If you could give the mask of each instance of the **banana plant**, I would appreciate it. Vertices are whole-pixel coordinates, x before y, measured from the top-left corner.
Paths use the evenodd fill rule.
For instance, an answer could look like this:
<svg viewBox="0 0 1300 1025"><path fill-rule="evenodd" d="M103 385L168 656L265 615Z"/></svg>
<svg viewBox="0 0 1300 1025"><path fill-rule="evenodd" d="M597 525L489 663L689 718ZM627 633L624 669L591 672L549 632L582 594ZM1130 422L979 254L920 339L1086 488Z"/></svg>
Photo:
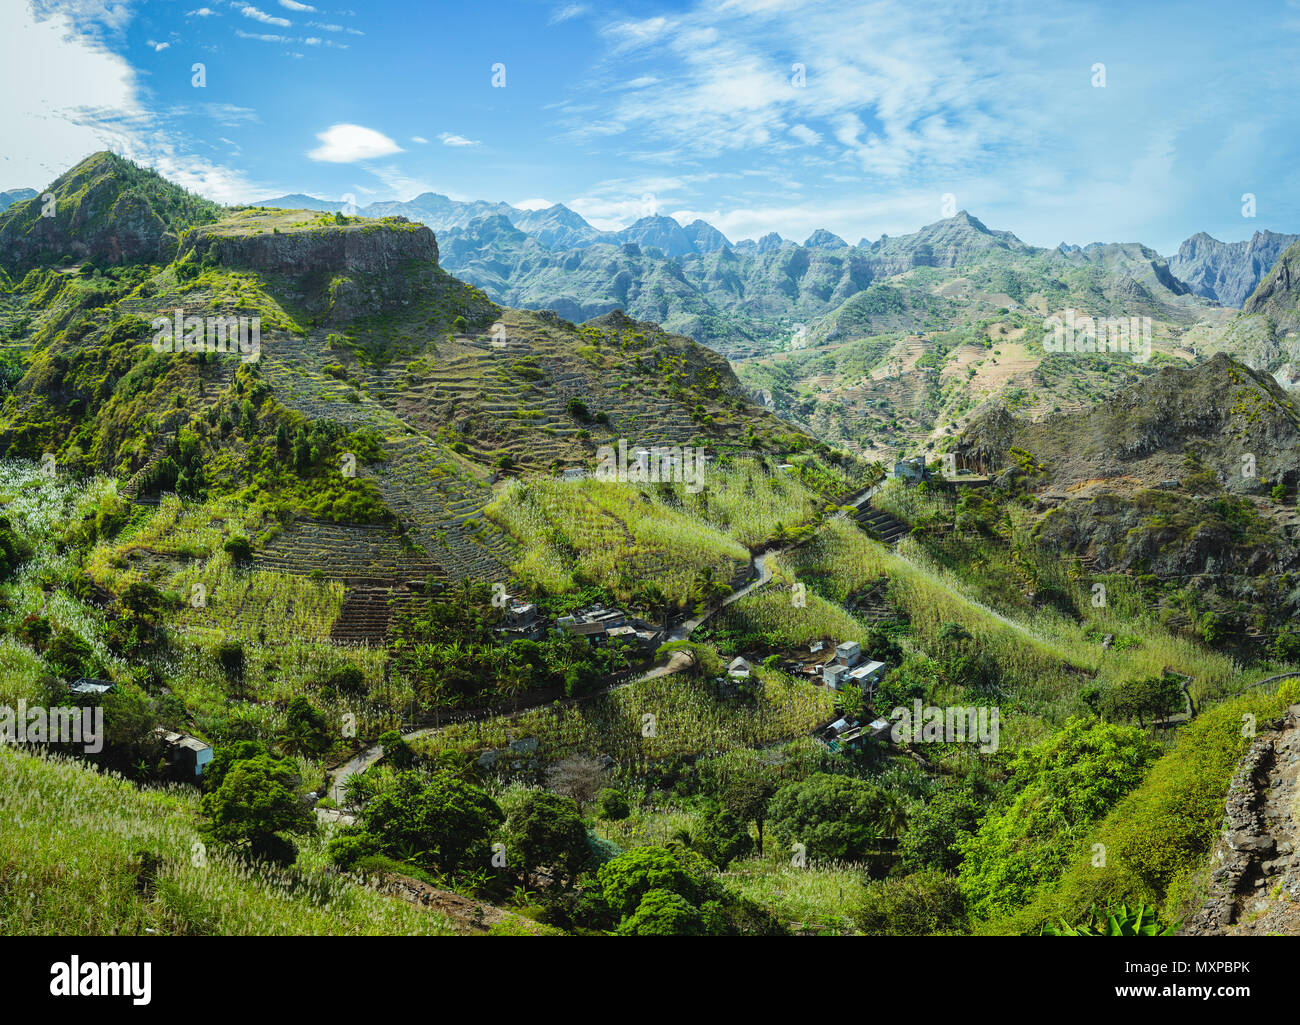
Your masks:
<svg viewBox="0 0 1300 1025"><path fill-rule="evenodd" d="M1088 920L1073 927L1062 919L1059 926L1048 924L1043 927L1041 935L1058 936L1166 936L1175 934L1180 923L1164 926L1159 923L1155 909L1142 904L1131 910L1125 903L1117 907L1112 906L1100 911L1095 905L1091 908Z"/></svg>

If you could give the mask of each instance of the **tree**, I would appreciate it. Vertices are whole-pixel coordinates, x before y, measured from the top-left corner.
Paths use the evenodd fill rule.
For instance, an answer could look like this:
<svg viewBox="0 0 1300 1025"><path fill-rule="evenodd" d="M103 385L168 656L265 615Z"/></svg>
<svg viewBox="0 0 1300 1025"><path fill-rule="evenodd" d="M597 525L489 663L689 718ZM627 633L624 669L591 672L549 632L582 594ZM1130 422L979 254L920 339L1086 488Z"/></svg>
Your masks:
<svg viewBox="0 0 1300 1025"><path fill-rule="evenodd" d="M692 586L692 594L696 601L698 609L705 612L711 611L721 606L722 602L730 595L731 591L729 584L716 578L715 572L712 566L705 566L697 574Z"/></svg>
<svg viewBox="0 0 1300 1025"><path fill-rule="evenodd" d="M349 663L333 671L327 678L325 682L325 688L339 694L351 697L364 697L367 691L364 675L358 666Z"/></svg>
<svg viewBox="0 0 1300 1025"><path fill-rule="evenodd" d="M1172 676L1163 675L1130 682L1110 694L1105 706L1114 717L1122 719L1137 719L1141 727L1145 728L1148 719L1153 721L1165 718L1184 707L1184 698L1178 679Z"/></svg>
<svg viewBox="0 0 1300 1025"><path fill-rule="evenodd" d="M615 788L608 787L600 790L596 798L596 805L597 815L602 819L609 821L618 821L628 818L631 811L628 799L622 791Z"/></svg>
<svg viewBox="0 0 1300 1025"><path fill-rule="evenodd" d="M378 738L383 750L383 756L387 764L396 769L401 770L409 769L414 766L416 757L414 751L396 729L385 732Z"/></svg>
<svg viewBox="0 0 1300 1025"><path fill-rule="evenodd" d="M1072 852L1071 842L1142 782L1148 767L1163 749L1140 728L1074 717L1056 733L1033 747L1022 750L1011 764L1011 778L997 807L985 815L976 834L957 843L963 857L959 877L969 911L982 920L1026 905L1039 886L1058 879Z"/></svg>
<svg viewBox="0 0 1300 1025"><path fill-rule="evenodd" d="M46 660L54 672L64 678L69 680L89 675L97 676L103 673L103 666L88 643L68 628L64 627L58 630L51 641L45 655Z"/></svg>
<svg viewBox="0 0 1300 1025"><path fill-rule="evenodd" d="M583 808L591 802L605 781L606 775L604 768L599 761L585 756L573 756L562 760L550 768L547 774L547 782L551 789L574 800L579 808Z"/></svg>
<svg viewBox="0 0 1300 1025"><path fill-rule="evenodd" d="M248 538L238 534L226 540L223 545L223 550L231 556L232 563L236 565L245 565L251 561L253 556L251 544Z"/></svg>
<svg viewBox="0 0 1300 1025"><path fill-rule="evenodd" d="M485 791L445 771L432 774L426 782L417 772L399 772L363 806L358 818L360 826L375 838L380 852L389 856L449 872L488 865L489 839L506 817Z"/></svg>
<svg viewBox="0 0 1300 1025"><path fill-rule="evenodd" d="M633 913L622 921L617 929L617 934L624 936L699 936L705 934L704 921L700 911L678 894L666 889L653 889L646 893Z"/></svg>
<svg viewBox="0 0 1300 1025"><path fill-rule="evenodd" d="M885 793L863 780L837 774L817 773L802 781L788 784L780 789L770 802L769 809L773 835L786 845L800 843L805 846L808 856L827 861L862 861L879 852L879 840L887 829L883 824L888 806Z"/></svg>
<svg viewBox="0 0 1300 1025"><path fill-rule="evenodd" d="M763 852L764 830L769 802L775 793L779 784L780 767L770 763L757 752L743 750L731 753L717 769L716 793L721 804L744 822L754 822L757 835L756 851L761 858Z"/></svg>
<svg viewBox="0 0 1300 1025"><path fill-rule="evenodd" d="M746 857L754 848L753 838L749 834L747 823L733 812L725 808L717 808L707 815L692 837L692 848L706 857L720 870L724 870L734 859Z"/></svg>
<svg viewBox="0 0 1300 1025"><path fill-rule="evenodd" d="M902 834L899 844L899 865L904 872L918 872L931 867L945 871L955 871L961 863L961 852L954 847L958 841L973 834L986 808L975 786L959 786L939 791L922 807L912 815L907 830Z"/></svg>
<svg viewBox="0 0 1300 1025"><path fill-rule="evenodd" d="M283 834L302 835L310 833L315 827L315 818L310 808L298 798L299 780L285 764L263 755L233 763L218 789L203 796L201 807L206 820L202 833L209 839L227 846L254 859L270 861L277 864L291 864L296 858L296 846Z"/></svg>
<svg viewBox="0 0 1300 1025"><path fill-rule="evenodd" d="M232 691L237 697L242 697L246 664L243 646L239 641L228 640L220 643L215 652L216 659L223 672Z"/></svg>
<svg viewBox="0 0 1300 1025"><path fill-rule="evenodd" d="M606 901L615 912L625 917L633 915L644 897L652 890L666 890L683 898L687 903L697 907L712 894L713 868L701 855L682 847L645 846L630 849L604 865L598 870L598 878Z"/></svg>
<svg viewBox="0 0 1300 1025"><path fill-rule="evenodd" d="M260 741L251 740L236 740L223 744L216 748L212 759L207 766L201 778L203 790L210 792L219 788L229 770L235 763L268 754L266 747Z"/></svg>
<svg viewBox="0 0 1300 1025"><path fill-rule="evenodd" d="M532 790L525 794L507 816L505 827L507 862L519 870L525 887L530 885L539 868L550 868L552 877L566 890L590 857L586 829L577 805L571 798L541 790Z"/></svg>
<svg viewBox="0 0 1300 1025"><path fill-rule="evenodd" d="M285 731L279 739L281 746L288 754L321 755L330 748L331 742L325 717L305 696L299 695L292 699L287 711Z"/></svg>

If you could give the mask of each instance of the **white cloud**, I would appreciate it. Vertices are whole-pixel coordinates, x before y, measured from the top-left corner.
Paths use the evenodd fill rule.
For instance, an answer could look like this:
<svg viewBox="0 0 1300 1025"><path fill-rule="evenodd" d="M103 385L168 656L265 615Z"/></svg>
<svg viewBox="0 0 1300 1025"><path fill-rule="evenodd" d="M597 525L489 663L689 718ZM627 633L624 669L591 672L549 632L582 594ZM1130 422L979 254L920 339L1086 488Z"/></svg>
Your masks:
<svg viewBox="0 0 1300 1025"><path fill-rule="evenodd" d="M412 136L411 141L418 144L428 144L428 139L420 136Z"/></svg>
<svg viewBox="0 0 1300 1025"><path fill-rule="evenodd" d="M379 132L359 125L343 123L334 125L316 136L323 144L307 154L309 158L316 161L336 163L348 163L376 158L403 151L393 140Z"/></svg>
<svg viewBox="0 0 1300 1025"><path fill-rule="evenodd" d="M614 53L623 53L643 47L664 37L675 24L662 16L650 18L617 22L606 27L603 32L614 44Z"/></svg>
<svg viewBox="0 0 1300 1025"><path fill-rule="evenodd" d="M586 13L589 9L586 5L575 3L570 3L555 9L548 20L549 25L559 24Z"/></svg>
<svg viewBox="0 0 1300 1025"><path fill-rule="evenodd" d="M0 4L0 38L13 43L14 58L0 63L0 92L10 101L0 106L0 136L6 143L0 163L0 188L42 188L92 152L108 149L142 165L152 167L172 181L219 202L234 202L255 194L266 194L264 189L250 182L244 172L219 165L187 148L193 132L173 132L175 120L188 115L209 116L222 125L255 119L255 112L227 104L206 104L155 111L143 101L135 73L128 63L88 34L98 27L76 24L64 11L41 17L22 4ZM120 13L114 8L98 26L123 27Z"/></svg>
<svg viewBox="0 0 1300 1025"><path fill-rule="evenodd" d="M307 4L301 3L296 0L278 0L280 6L286 9L297 12L316 12L316 8Z"/></svg>
<svg viewBox="0 0 1300 1025"><path fill-rule="evenodd" d="M271 15L251 5L247 5L242 8L242 15L267 24L282 27L289 27L292 23L287 19Z"/></svg>
<svg viewBox="0 0 1300 1025"><path fill-rule="evenodd" d="M160 52L169 48L171 44L168 42L159 42L152 40L148 40L147 45L153 48L155 52Z"/></svg>
<svg viewBox="0 0 1300 1025"><path fill-rule="evenodd" d="M38 20L28 4L0 4L0 38L4 39L8 57L0 63L0 94L8 98L0 107L0 138L4 138L3 157L0 161L0 188L26 187L41 188L87 154L106 147L112 135L95 123L97 117L113 118L143 115L135 73L124 59L76 32L67 14L58 13Z"/></svg>
<svg viewBox="0 0 1300 1025"><path fill-rule="evenodd" d="M554 205L550 200L539 198L532 198L519 201L513 204L517 209L528 210L536 210L547 209Z"/></svg>
<svg viewBox="0 0 1300 1025"><path fill-rule="evenodd" d="M217 13L207 7L202 7L186 13L186 17L209 17L213 16Z"/></svg>
<svg viewBox="0 0 1300 1025"><path fill-rule="evenodd" d="M815 145L821 142L822 138L820 134L803 124L795 124L789 130L789 134L797 140L801 145Z"/></svg>
<svg viewBox="0 0 1300 1025"><path fill-rule="evenodd" d="M457 134L444 132L438 136L445 146L460 147L476 146L480 144L478 140L472 140Z"/></svg>

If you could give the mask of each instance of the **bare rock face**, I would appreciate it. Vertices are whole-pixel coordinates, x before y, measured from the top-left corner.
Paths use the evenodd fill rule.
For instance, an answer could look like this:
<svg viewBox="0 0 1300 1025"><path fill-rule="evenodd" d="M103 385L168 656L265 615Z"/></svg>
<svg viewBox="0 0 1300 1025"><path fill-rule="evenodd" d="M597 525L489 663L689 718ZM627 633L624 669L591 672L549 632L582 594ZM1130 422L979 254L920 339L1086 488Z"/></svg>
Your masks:
<svg viewBox="0 0 1300 1025"><path fill-rule="evenodd" d="M221 224L194 229L186 238L182 255L192 252L195 258L229 267L245 268L267 273L299 276L318 272L370 274L386 274L410 266L438 266L438 243L431 230L399 216L376 221L255 234L231 232Z"/></svg>
<svg viewBox="0 0 1300 1025"><path fill-rule="evenodd" d="M1170 259L1169 268L1176 277L1187 283L1195 294L1217 301L1226 306L1240 307L1274 266L1284 251L1300 240L1300 236L1263 231L1255 233L1251 239L1243 242L1223 243L1203 232L1190 237L1181 244L1177 255Z"/></svg>
<svg viewBox="0 0 1300 1025"><path fill-rule="evenodd" d="M281 280L307 307L325 311L329 322L335 324L407 307L429 293L440 275L438 245L432 230L399 217L334 224L286 224L283 230L262 226L260 221L235 218L189 230L182 240L178 261L250 271Z"/></svg>

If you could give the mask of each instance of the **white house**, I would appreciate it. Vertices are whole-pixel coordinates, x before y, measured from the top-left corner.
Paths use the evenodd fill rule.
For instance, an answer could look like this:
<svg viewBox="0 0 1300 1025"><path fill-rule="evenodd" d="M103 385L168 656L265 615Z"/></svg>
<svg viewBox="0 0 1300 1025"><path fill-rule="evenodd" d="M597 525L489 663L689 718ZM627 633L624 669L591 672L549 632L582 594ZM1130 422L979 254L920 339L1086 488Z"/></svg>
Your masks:
<svg viewBox="0 0 1300 1025"><path fill-rule="evenodd" d="M830 663L823 668L823 683L832 689L839 689L842 681L848 672L848 667L839 663Z"/></svg>
<svg viewBox="0 0 1300 1025"><path fill-rule="evenodd" d="M752 667L750 663L742 657L737 656L730 664L728 668L728 675L733 678L742 679L748 679Z"/></svg>
<svg viewBox="0 0 1300 1025"><path fill-rule="evenodd" d="M861 664L849 671L848 676L855 684L866 689L877 685L883 676L884 663L877 661L869 661Z"/></svg>
<svg viewBox="0 0 1300 1025"><path fill-rule="evenodd" d="M846 641L836 646L836 661L840 664L852 668L858 664L861 652L858 642Z"/></svg>

